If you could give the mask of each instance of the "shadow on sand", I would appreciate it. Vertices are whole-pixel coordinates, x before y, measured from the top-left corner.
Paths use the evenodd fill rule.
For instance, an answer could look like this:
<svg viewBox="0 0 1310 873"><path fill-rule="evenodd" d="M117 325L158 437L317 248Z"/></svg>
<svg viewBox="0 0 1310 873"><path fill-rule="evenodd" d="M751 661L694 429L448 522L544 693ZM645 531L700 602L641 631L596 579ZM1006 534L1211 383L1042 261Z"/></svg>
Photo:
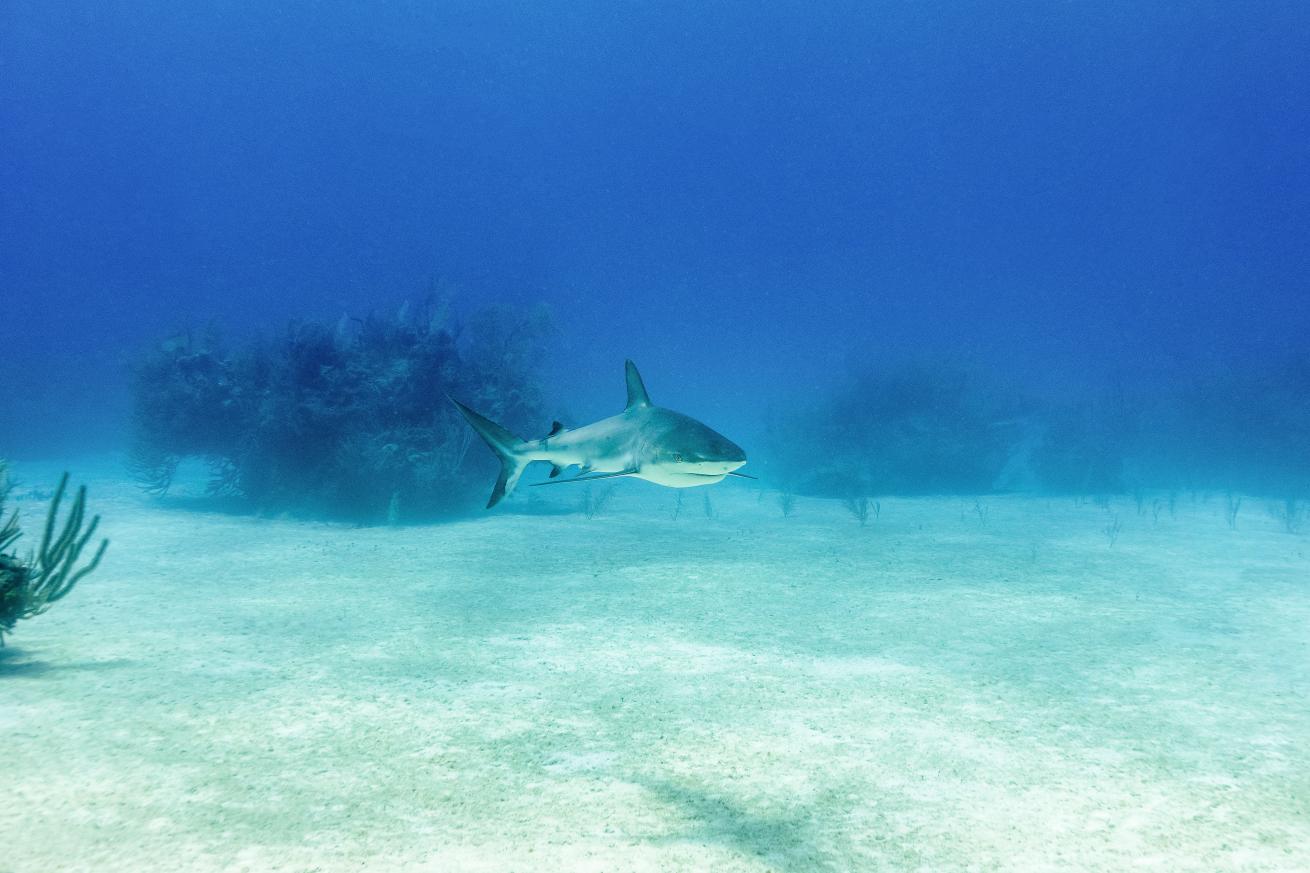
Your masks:
<svg viewBox="0 0 1310 873"><path fill-rule="evenodd" d="M346 515L330 515L305 511L284 510L273 513L261 510L239 496L183 493L171 494L148 498L154 506L170 511L252 518L285 518L297 521L377 528L391 527L418 528L487 518L493 514L473 506L461 511L434 512L391 524L384 518L354 519ZM503 504L494 515L539 516L560 516L583 513L575 506L542 500Z"/></svg>
<svg viewBox="0 0 1310 873"><path fill-rule="evenodd" d="M656 839L657 843L716 843L747 856L762 859L773 869L786 873L835 873L840 869L818 845L812 824L813 812L809 809L792 807L780 812L755 812L745 807L737 800L690 785L666 780L638 778L632 781L644 788L660 801L674 808L691 825L687 829Z"/></svg>
<svg viewBox="0 0 1310 873"><path fill-rule="evenodd" d="M208 513L239 516L251 516L257 514L249 504L238 496L233 496L183 493L185 494L167 494L148 498L149 502L164 509L201 513Z"/></svg>
<svg viewBox="0 0 1310 873"><path fill-rule="evenodd" d="M58 662L49 662L37 660L26 650L10 645L0 648L0 680L15 678L35 678L51 674L64 672L109 670L127 666L133 663L130 659L110 659L98 661Z"/></svg>

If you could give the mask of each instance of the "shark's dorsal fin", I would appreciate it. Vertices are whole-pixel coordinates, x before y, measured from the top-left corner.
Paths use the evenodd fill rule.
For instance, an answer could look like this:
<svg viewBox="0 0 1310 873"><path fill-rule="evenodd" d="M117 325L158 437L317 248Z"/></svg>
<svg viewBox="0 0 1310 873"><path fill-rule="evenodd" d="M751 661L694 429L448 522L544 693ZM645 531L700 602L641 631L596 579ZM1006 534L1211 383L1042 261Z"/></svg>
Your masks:
<svg viewBox="0 0 1310 873"><path fill-rule="evenodd" d="M635 365L631 360L627 360L625 366L627 394L627 410L652 406L651 402L641 377Z"/></svg>
<svg viewBox="0 0 1310 873"><path fill-rule="evenodd" d="M553 436L557 434L564 429L562 423L558 421L554 421L551 429L547 437Z"/></svg>

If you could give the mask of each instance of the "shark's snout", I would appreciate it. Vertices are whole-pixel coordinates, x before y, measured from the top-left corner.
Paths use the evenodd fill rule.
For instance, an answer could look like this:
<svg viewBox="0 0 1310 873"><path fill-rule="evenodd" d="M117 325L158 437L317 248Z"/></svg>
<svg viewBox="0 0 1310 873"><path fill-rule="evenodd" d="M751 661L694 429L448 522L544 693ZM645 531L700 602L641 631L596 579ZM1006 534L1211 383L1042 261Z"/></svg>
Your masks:
<svg viewBox="0 0 1310 873"><path fill-rule="evenodd" d="M719 462L730 465L728 471L734 470L739 467L745 464L747 460L744 450L731 441L724 439L719 452Z"/></svg>
<svg viewBox="0 0 1310 873"><path fill-rule="evenodd" d="M686 472L698 475L721 476L731 472L744 465L747 461L745 453L740 447L728 440L720 437L711 448L684 458L682 465Z"/></svg>
<svg viewBox="0 0 1310 873"><path fill-rule="evenodd" d="M734 471L745 464L747 460L745 453L739 448L734 446L732 451L726 454L721 458L714 462L721 468L721 472L726 473Z"/></svg>

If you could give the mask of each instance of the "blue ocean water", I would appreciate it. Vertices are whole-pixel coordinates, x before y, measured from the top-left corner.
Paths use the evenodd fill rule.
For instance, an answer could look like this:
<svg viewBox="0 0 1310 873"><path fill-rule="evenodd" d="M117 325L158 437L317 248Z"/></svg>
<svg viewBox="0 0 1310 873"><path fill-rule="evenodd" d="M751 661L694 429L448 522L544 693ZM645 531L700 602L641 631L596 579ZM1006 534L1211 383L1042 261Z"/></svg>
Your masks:
<svg viewBox="0 0 1310 873"><path fill-rule="evenodd" d="M237 334L289 320L393 308L438 280L454 285L462 304L547 302L562 328L545 379L557 403L585 420L616 409L623 358L637 359L656 391L675 391L683 407L758 445L764 414L824 390L853 368L911 357L951 356L1010 383L1065 398L1098 389L1109 373L1133 383L1176 381L1304 352L1310 331L1305 237L1310 226L1310 15L1302 3L787 3L70 3L13 1L0 10L0 192L0 284L4 298L5 453L23 458L122 446L130 355L179 329L214 322Z"/></svg>
<svg viewBox="0 0 1310 873"><path fill-rule="evenodd" d="M0 639L0 871L645 871L1310 870L1310 849L1310 19L1306 2L971 0L575 0L317 0L0 1ZM666 463L739 461L744 478L679 490L628 480L570 484L536 463L515 495L486 512L498 464L467 423L511 459L522 445L444 394L535 439L615 414L640 395L624 361L635 361L653 404L689 414L724 437L683 423L651 441ZM41 598L88 561L104 535L104 562L58 602Z"/></svg>

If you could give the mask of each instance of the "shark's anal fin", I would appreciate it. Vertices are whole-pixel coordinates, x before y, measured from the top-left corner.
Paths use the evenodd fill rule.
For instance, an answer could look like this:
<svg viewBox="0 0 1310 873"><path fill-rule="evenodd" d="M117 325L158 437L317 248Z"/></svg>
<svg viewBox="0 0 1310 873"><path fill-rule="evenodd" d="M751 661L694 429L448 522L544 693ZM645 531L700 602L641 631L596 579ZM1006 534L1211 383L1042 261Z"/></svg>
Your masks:
<svg viewBox="0 0 1310 873"><path fill-rule="evenodd" d="M533 486L595 481L635 475L639 471L635 469L623 470L624 471L583 476L581 475L566 479L560 479L529 483Z"/></svg>
<svg viewBox="0 0 1310 873"><path fill-rule="evenodd" d="M625 371L627 394L627 404L626 409L630 410L635 408L648 407L652 404L641 377L635 365L631 360L626 360L625 365Z"/></svg>

